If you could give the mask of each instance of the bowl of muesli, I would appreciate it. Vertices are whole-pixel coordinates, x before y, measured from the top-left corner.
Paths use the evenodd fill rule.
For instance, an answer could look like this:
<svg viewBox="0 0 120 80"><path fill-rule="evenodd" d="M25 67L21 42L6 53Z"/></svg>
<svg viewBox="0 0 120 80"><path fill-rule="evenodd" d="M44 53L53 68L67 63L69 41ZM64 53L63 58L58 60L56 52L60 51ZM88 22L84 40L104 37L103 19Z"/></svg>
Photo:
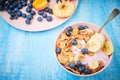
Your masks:
<svg viewBox="0 0 120 80"><path fill-rule="evenodd" d="M99 28L98 26L90 23L86 23L85 22L81 23L76 23L66 27L61 31L56 40L55 47L55 55L59 64L66 70L71 73L78 76L89 76L94 75L101 72L108 66L111 61L114 49L112 42L110 38L107 33L103 30L100 33L98 32Z"/></svg>

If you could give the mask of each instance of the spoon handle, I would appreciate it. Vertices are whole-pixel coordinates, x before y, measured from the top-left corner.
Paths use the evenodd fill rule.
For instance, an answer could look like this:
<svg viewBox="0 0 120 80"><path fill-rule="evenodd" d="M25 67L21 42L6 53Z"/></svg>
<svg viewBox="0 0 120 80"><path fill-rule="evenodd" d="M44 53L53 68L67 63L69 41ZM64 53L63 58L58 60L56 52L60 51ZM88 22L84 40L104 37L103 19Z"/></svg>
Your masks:
<svg viewBox="0 0 120 80"><path fill-rule="evenodd" d="M119 13L120 12L119 9L114 9L110 15L107 20L102 26L99 30L98 33L100 33L102 29L103 29L106 24L116 17Z"/></svg>

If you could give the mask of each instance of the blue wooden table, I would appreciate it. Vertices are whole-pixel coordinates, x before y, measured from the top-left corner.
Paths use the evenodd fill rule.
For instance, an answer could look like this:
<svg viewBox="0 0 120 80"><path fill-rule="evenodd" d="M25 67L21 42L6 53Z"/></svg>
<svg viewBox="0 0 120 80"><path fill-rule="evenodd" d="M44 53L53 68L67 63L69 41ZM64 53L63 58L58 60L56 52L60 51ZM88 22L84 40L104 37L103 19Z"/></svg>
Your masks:
<svg viewBox="0 0 120 80"><path fill-rule="evenodd" d="M71 74L66 71L57 63L54 51L54 47L57 36L60 33L58 32L64 28L64 27L76 22L88 22L96 24L100 26L105 22L108 16L112 11L115 7L116 8L120 9L120 0L79 0L79 3L76 11L72 17L66 22L53 29L45 31L31 33L33 32L22 31L17 29L10 25L1 17L0 18L0 80L120 80L120 15L115 18L117 19L112 20L104 29L109 35L111 38L114 45L114 49L113 58L109 66L102 72L96 75L88 77L79 77Z"/></svg>

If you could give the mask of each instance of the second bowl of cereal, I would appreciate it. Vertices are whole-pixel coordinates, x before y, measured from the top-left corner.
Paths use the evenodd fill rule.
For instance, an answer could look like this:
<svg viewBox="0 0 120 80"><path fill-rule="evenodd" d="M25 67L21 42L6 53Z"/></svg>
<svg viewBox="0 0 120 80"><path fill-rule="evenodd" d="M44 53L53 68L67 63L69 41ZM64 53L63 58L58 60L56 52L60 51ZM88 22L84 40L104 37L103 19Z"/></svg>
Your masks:
<svg viewBox="0 0 120 80"><path fill-rule="evenodd" d="M79 76L90 76L99 73L105 69L109 64L112 58L112 54L114 50L114 48L110 38L104 30L101 31L101 33L98 33L99 27L96 25L88 23L77 23L75 24L74 24L64 28L61 32L57 38L55 46L55 53L57 60L64 69L73 74Z"/></svg>

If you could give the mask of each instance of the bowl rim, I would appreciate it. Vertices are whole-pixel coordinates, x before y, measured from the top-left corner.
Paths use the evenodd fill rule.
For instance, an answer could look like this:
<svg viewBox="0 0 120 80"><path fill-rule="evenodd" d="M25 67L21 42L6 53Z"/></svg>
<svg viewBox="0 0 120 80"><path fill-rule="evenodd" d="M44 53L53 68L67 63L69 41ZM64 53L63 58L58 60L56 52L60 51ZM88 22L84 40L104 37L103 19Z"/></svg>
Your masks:
<svg viewBox="0 0 120 80"><path fill-rule="evenodd" d="M109 59L109 60L105 66L100 70L94 73L86 75L82 75L74 73L68 70L59 62L57 57L56 53L55 49L56 51L56 44L57 40L62 32L69 26L72 26L78 24L85 24L92 25L97 28L99 29L100 27L97 25L92 23L86 22L76 22L71 24L70 24L66 26L61 30L60 30L59 34L58 34L56 39L55 40L54 51L56 59L59 64L63 69L69 73L77 76L82 77L92 76L100 73L108 67L111 62L113 56L113 52L112 54ZM102 34L103 33L108 37L109 41L113 44L110 37L109 36L105 30L102 30Z"/></svg>

